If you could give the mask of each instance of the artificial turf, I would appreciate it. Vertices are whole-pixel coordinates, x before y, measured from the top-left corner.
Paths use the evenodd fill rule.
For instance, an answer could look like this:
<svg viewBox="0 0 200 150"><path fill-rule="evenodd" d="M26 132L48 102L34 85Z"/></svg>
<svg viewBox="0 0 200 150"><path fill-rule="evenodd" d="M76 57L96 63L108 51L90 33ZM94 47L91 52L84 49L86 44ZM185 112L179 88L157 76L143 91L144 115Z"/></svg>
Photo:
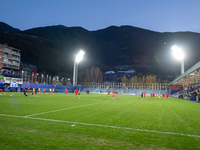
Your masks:
<svg viewBox="0 0 200 150"><path fill-rule="evenodd" d="M80 98L74 97L74 94L55 93L54 95L44 94L30 95L26 97L21 93L5 93L0 93L0 121L0 149L48 149L148 149L200 149L200 130L199 126L200 120L200 104L192 101L182 100L175 98L170 98L166 100L157 97L153 100L148 96L144 99L139 99L139 96L131 95L116 95L115 100L110 96L102 94L81 94Z"/></svg>

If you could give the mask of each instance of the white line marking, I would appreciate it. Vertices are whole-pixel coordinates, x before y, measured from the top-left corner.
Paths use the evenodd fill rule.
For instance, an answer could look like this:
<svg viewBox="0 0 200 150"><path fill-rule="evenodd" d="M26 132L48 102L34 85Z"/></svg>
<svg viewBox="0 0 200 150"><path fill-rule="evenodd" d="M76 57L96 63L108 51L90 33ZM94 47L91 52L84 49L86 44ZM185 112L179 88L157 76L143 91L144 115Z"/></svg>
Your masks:
<svg viewBox="0 0 200 150"><path fill-rule="evenodd" d="M59 111L71 109L83 107L94 105L101 104L102 103L111 102L109 101L105 101L107 102L103 102L91 104L78 106L67 108L56 110L45 112L34 114L25 116L28 117L34 116L38 115L50 113L54 112L58 112Z"/></svg>
<svg viewBox="0 0 200 150"><path fill-rule="evenodd" d="M135 128L124 127L114 126L105 125L97 124L88 123L76 122L71 121L57 120L51 119L39 118L24 116L18 116L12 115L0 114L0 116L12 117L19 118L29 119L40 120L44 121L59 122L64 123L77 124L91 126L104 127L108 128L121 129L129 130L138 131L145 132L158 133L162 134L177 135L185 136L189 137L193 137L200 138L200 135L194 135L186 134L171 132L167 132L152 130L139 129Z"/></svg>

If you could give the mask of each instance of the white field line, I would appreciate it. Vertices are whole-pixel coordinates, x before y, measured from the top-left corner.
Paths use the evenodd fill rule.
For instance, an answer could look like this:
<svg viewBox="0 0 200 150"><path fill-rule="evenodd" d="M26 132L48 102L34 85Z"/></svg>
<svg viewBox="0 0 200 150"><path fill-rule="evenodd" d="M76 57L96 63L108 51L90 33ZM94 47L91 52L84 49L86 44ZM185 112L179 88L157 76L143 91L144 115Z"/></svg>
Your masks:
<svg viewBox="0 0 200 150"><path fill-rule="evenodd" d="M111 101L105 101L107 102L103 102L91 104L78 106L67 108L55 110L46 112L39 113L25 116L25 117L29 117L38 115L50 113L55 112L66 110L77 108L89 106L95 105L103 103L109 102Z"/></svg>
<svg viewBox="0 0 200 150"><path fill-rule="evenodd" d="M8 115L4 114L0 114L0 116L11 117L20 118L29 119L40 120L44 121L59 122L64 123L77 124L91 126L101 127L110 128L118 129L129 130L137 131L146 132L157 133L161 134L176 135L191 137L193 137L200 138L200 135L194 135L186 134L171 132L167 132L152 130L139 129L135 128L124 127L114 126L105 125L97 124L88 123L76 122L71 121L57 120L52 119L38 118L32 117L22 116Z"/></svg>

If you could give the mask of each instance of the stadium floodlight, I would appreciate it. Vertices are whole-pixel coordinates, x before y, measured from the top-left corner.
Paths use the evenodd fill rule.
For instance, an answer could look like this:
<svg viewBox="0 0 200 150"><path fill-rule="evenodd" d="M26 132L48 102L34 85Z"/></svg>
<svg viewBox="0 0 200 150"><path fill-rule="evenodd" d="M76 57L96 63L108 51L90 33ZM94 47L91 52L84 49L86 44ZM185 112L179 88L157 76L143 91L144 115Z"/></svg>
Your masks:
<svg viewBox="0 0 200 150"><path fill-rule="evenodd" d="M78 54L76 56L76 60L75 58L76 63L78 63L83 59L83 55L86 53L84 51L80 50Z"/></svg>
<svg viewBox="0 0 200 150"><path fill-rule="evenodd" d="M171 47L171 49L173 53L174 57L180 61L181 61L181 74L185 73L184 72L184 54L182 50L183 49L181 49L175 45Z"/></svg>
<svg viewBox="0 0 200 150"><path fill-rule="evenodd" d="M76 86L77 84L78 70L78 63L83 59L83 55L86 53L84 51L80 50L78 54L77 53L76 57L74 61L74 65L73 78L73 86Z"/></svg>

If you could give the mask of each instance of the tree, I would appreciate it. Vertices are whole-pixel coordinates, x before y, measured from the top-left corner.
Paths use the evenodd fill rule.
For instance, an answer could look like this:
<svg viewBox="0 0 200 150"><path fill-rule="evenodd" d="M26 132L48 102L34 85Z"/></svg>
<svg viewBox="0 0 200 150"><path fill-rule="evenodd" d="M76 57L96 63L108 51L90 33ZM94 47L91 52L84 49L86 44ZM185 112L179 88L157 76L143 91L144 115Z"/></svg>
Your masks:
<svg viewBox="0 0 200 150"><path fill-rule="evenodd" d="M135 83L138 83L138 78L139 77L135 76Z"/></svg>
<svg viewBox="0 0 200 150"><path fill-rule="evenodd" d="M79 70L78 73L78 80L79 82L83 82L85 78L85 74L83 70Z"/></svg>
<svg viewBox="0 0 200 150"><path fill-rule="evenodd" d="M142 78L142 83L145 83L146 82L145 77L144 75Z"/></svg>
<svg viewBox="0 0 200 150"><path fill-rule="evenodd" d="M156 83L156 76L153 76L152 79L152 83Z"/></svg>
<svg viewBox="0 0 200 150"><path fill-rule="evenodd" d="M129 80L125 77L127 76L123 76L121 79L122 82L124 83L128 83Z"/></svg>
<svg viewBox="0 0 200 150"><path fill-rule="evenodd" d="M91 80L90 74L90 70L88 68L85 72L85 80L83 81L88 82L92 81Z"/></svg>
<svg viewBox="0 0 200 150"><path fill-rule="evenodd" d="M164 81L163 79L163 83L170 83L170 80L169 82L166 78Z"/></svg>
<svg viewBox="0 0 200 150"><path fill-rule="evenodd" d="M142 83L142 79L143 78L139 77L139 83Z"/></svg>
<svg viewBox="0 0 200 150"><path fill-rule="evenodd" d="M95 67L92 67L90 71L90 75L92 83L93 82L95 82Z"/></svg>
<svg viewBox="0 0 200 150"><path fill-rule="evenodd" d="M130 78L129 82L131 83L135 83L135 77L133 76L134 77Z"/></svg>
<svg viewBox="0 0 200 150"><path fill-rule="evenodd" d="M95 82L102 82L103 80L103 76L102 72L98 66L95 70Z"/></svg>
<svg viewBox="0 0 200 150"><path fill-rule="evenodd" d="M102 82L103 80L103 76L102 72L98 66L95 70L95 67L92 67L90 71L88 68L85 72L85 80L83 81L88 82Z"/></svg>

